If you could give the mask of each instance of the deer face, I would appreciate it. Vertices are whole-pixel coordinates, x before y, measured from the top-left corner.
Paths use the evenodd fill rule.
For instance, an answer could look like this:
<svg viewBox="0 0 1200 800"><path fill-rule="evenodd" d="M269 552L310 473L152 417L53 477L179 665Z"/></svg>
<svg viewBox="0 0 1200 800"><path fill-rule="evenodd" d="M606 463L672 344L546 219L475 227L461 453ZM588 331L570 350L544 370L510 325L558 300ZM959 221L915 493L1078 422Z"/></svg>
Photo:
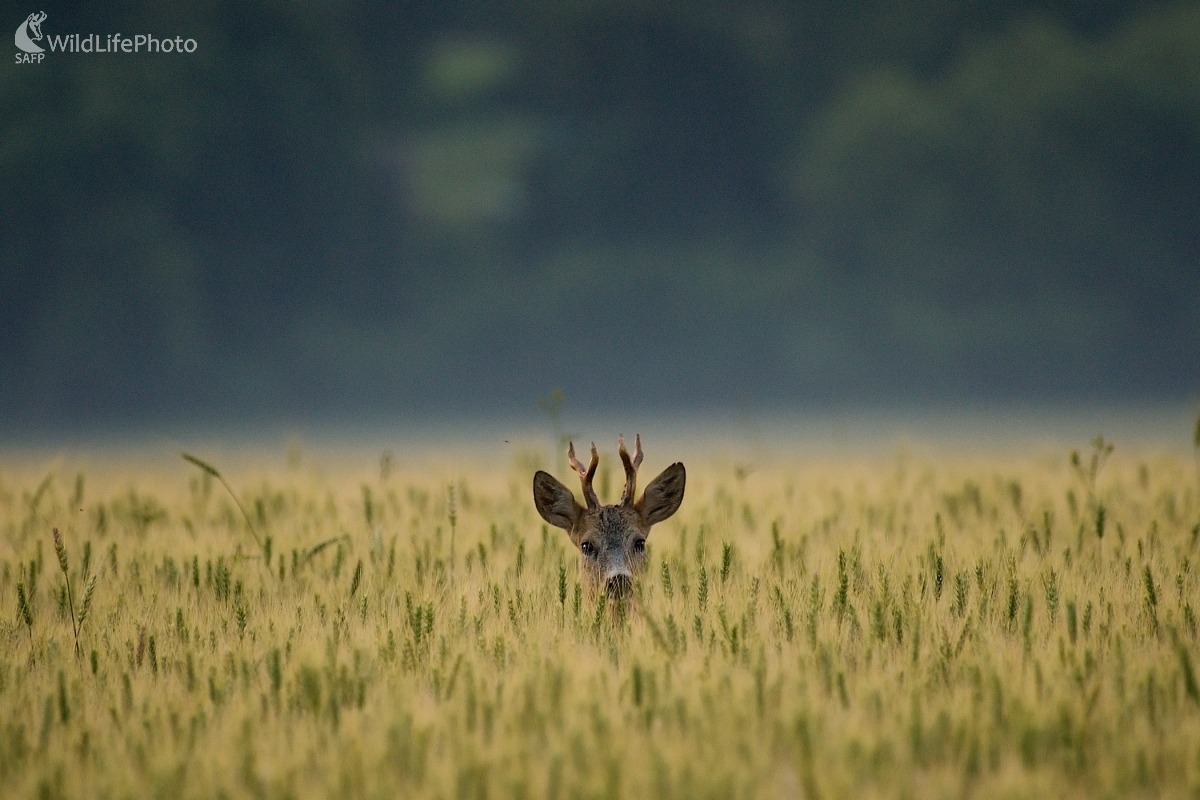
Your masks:
<svg viewBox="0 0 1200 800"><path fill-rule="evenodd" d="M586 469L577 461L572 443L568 452L569 462L581 479L586 507L580 505L567 487L544 471L538 471L532 480L535 505L544 520L567 531L571 541L581 552L581 569L586 583L594 589L601 588L611 597L625 598L632 590L634 577L644 567L646 542L651 526L668 518L678 510L683 500L686 476L683 464L678 462L668 467L647 486L641 498L634 502L637 471L643 457L639 436L636 440L634 458L630 458L622 436L619 440L619 452L626 474L626 484L620 504L601 505L592 486L599 459L595 444L591 448L591 461Z"/></svg>

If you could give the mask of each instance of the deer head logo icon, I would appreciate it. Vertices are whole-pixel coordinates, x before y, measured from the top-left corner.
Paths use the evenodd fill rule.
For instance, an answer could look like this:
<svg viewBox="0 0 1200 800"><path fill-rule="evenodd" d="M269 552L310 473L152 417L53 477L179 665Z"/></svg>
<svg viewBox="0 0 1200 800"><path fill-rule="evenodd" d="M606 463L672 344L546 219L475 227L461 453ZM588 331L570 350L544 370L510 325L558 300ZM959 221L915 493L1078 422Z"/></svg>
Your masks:
<svg viewBox="0 0 1200 800"><path fill-rule="evenodd" d="M43 40L43 36L40 27L48 15L44 12L31 13L15 32L15 45L21 50L27 53L41 53L45 50L35 42Z"/></svg>

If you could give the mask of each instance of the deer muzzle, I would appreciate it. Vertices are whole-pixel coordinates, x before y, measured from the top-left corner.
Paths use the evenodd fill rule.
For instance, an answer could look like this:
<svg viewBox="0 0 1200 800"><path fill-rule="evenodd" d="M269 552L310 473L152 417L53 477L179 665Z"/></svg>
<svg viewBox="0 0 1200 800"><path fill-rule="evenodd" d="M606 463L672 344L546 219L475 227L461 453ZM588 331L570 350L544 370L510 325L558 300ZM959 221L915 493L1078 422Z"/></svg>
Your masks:
<svg viewBox="0 0 1200 800"><path fill-rule="evenodd" d="M633 593L633 583L632 576L627 572L619 572L621 573L612 574L605 580L605 593L611 599L623 600L628 598Z"/></svg>

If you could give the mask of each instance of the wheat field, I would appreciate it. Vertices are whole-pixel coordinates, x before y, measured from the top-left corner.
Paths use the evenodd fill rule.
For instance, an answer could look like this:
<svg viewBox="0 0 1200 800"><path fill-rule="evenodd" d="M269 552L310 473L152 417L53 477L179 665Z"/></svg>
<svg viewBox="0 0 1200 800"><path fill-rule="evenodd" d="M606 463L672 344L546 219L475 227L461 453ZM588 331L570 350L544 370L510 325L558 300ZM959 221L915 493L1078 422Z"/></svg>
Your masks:
<svg viewBox="0 0 1200 800"><path fill-rule="evenodd" d="M1196 466L1184 451L1130 451L1101 442L1014 454L912 452L744 463L716 456L689 460L687 493L680 513L653 529L648 564L631 602L617 607L579 584L578 557L563 532L543 525L529 495L534 468L556 469L555 453L532 446L498 464L373 452L325 459L293 447L286 453L194 453L194 460L12 455L0 468L0 797L339 798L1179 797L1200 795L1200 689L1197 685L1196 559L1200 525ZM607 451L598 485L610 503L616 491ZM650 447L644 475L653 475L671 459Z"/></svg>

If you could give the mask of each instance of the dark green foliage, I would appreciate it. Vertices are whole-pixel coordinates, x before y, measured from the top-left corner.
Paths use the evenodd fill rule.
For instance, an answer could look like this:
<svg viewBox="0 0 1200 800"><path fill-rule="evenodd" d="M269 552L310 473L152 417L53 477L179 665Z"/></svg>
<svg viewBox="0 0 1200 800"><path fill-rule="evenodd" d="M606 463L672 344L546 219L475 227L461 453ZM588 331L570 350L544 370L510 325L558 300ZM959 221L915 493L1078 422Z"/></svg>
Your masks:
<svg viewBox="0 0 1200 800"><path fill-rule="evenodd" d="M1157 592L1152 572L1148 563L1144 568L1143 579L1145 591L1145 605L1155 631L1157 633L1158 623L1158 617L1157 613L1158 601Z"/></svg>
<svg viewBox="0 0 1200 800"><path fill-rule="evenodd" d="M25 585L19 581L17 585L18 611L22 620L31 631L33 621L32 614L25 592Z"/></svg>
<svg viewBox="0 0 1200 800"><path fill-rule="evenodd" d="M372 3L200 5L166 9L140 4L105 7L87 18L104 30L194 29L203 55L165 60L109 59L102 69L79 58L60 71L14 70L0 174L11 195L0 220L9 235L0 295L9 300L0 396L7 423L168 410L294 409L351 402L421 411L442 408L448 388L469 395L475 408L494 408L514 364L529 363L546 386L563 377L536 358L544 337L520 322L565 307L583 285L617 330L631 330L652 311L663 320L662 386L701 386L718 401L748 396L794 397L797 389L893 396L931 391L1045 386L1135 392L1187 385L1189 342L1198 283L1185 220L1198 218L1195 107L1196 10L1192 4L921 4L907 14L888 4L638 3L468 4L408 14ZM477 86L438 76L437 57L449 44L486 69ZM775 342L802 340L827 335L830 358L775 358ZM47 22L51 35L71 30L79 15L67 9ZM487 71L490 43L522 65ZM561 342L567 364L587 357L591 342ZM628 288L673 286L670 305ZM371 31L329 47L329 30ZM566 263L578 281L540 281ZM339 391L305 380L337 371ZM654 381L649 403L673 398ZM249 24L263 47L242 45ZM1023 324L999 331L998 314ZM90 103L102 78L106 103ZM671 278L696 263L684 286ZM435 291L449 273L456 291Z"/></svg>
<svg viewBox="0 0 1200 800"><path fill-rule="evenodd" d="M273 648L268 652L266 661L268 674L270 680L271 690L273 694L278 695L282 683L281 660L280 652L279 648Z"/></svg>
<svg viewBox="0 0 1200 800"><path fill-rule="evenodd" d="M1184 681L1185 690L1188 698L1198 705L1200 705L1200 691L1192 664L1190 655L1185 645L1181 643L1177 643L1177 650Z"/></svg>

